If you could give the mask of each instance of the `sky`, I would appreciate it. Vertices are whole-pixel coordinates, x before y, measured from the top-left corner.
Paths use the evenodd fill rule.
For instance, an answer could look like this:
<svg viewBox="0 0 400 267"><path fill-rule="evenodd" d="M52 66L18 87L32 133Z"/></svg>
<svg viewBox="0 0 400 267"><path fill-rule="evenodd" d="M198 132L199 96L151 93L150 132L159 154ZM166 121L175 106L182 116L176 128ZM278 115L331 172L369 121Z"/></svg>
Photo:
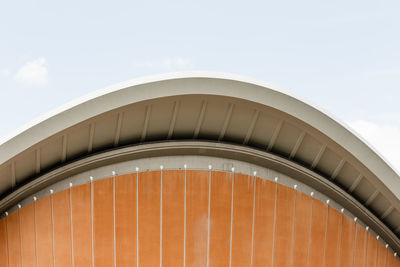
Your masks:
<svg viewBox="0 0 400 267"><path fill-rule="evenodd" d="M353 129L383 156L396 170L400 170L400 59L400 1L337 0L333 1L233 1L150 1L74 1L21 0L21 1L0 1L0 140L35 118L63 104L95 90L123 81L147 75L190 70L200 70L233 73L260 79L279 86L321 108Z"/></svg>

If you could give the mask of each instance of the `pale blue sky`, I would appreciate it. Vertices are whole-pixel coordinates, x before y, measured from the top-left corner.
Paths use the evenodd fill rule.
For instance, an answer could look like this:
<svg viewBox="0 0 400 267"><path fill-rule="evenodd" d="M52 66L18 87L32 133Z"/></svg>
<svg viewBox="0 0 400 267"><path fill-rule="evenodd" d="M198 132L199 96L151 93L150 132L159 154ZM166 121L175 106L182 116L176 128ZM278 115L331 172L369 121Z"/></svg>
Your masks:
<svg viewBox="0 0 400 267"><path fill-rule="evenodd" d="M400 170L400 159L397 152L400 148L400 1L394 1L166 1L31 1L3 1L0 6L0 137L9 134L17 128L38 116L64 103L94 90L122 81L145 75L182 70L204 70L235 73L261 79L280 86L316 104L352 126Z"/></svg>

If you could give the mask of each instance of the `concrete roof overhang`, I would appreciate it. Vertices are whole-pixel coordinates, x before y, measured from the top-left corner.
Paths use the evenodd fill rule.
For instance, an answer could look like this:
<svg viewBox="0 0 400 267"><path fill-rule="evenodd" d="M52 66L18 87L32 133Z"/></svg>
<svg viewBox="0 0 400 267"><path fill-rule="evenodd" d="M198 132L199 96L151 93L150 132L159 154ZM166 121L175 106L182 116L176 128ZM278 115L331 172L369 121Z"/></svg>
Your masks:
<svg viewBox="0 0 400 267"><path fill-rule="evenodd" d="M147 77L125 82L97 91L78 100L67 104L24 127L11 137L0 141L0 212L3 212L26 196L22 193L39 178L56 169L103 152L140 144L185 140L199 141L205 140L222 144L226 143L263 151L273 154L300 166L307 168L355 199L397 236L397 245L400 231L400 176L369 146L345 126L326 113L270 84L260 81L234 75L203 72L186 72ZM36 190L42 188L38 184Z"/></svg>

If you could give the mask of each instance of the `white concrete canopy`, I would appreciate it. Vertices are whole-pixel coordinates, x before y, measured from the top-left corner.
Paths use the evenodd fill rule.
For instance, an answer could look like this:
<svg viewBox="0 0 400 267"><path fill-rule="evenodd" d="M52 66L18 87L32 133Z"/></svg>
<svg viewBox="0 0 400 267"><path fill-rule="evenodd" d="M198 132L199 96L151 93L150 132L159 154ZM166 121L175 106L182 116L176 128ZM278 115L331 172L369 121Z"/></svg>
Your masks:
<svg viewBox="0 0 400 267"><path fill-rule="evenodd" d="M122 147L154 142L166 142L172 140L206 140L222 144L230 143L268 152L305 167L338 186L361 203L398 236L400 229L400 177L375 151L341 123L315 107L267 83L235 75L204 72L186 72L147 77L122 83L100 90L62 107L26 126L11 137L1 141L0 148L0 193L4 195L0 203L0 213L24 197L22 193L32 181L52 170L59 168L80 159Z"/></svg>

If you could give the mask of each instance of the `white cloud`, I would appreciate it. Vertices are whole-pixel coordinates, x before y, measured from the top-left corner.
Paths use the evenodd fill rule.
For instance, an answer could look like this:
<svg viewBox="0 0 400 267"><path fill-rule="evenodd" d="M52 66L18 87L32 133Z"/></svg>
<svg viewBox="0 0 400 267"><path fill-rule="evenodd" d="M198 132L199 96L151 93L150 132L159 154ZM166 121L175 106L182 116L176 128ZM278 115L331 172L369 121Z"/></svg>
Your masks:
<svg viewBox="0 0 400 267"><path fill-rule="evenodd" d="M384 124L378 124L363 120L357 120L348 124L370 144L399 172L400 168L400 156L399 152L400 148L400 127L393 126Z"/></svg>
<svg viewBox="0 0 400 267"><path fill-rule="evenodd" d="M30 61L23 65L17 72L14 77L17 81L25 84L34 85L44 85L47 83L48 79L48 72L46 64L46 59L42 57L41 57L37 59L36 60Z"/></svg>
<svg viewBox="0 0 400 267"><path fill-rule="evenodd" d="M193 64L190 60L180 57L167 57L160 60L152 61L147 61L136 64L136 67L143 68L149 68L160 69L169 71L178 70L184 70L191 69L195 66Z"/></svg>

